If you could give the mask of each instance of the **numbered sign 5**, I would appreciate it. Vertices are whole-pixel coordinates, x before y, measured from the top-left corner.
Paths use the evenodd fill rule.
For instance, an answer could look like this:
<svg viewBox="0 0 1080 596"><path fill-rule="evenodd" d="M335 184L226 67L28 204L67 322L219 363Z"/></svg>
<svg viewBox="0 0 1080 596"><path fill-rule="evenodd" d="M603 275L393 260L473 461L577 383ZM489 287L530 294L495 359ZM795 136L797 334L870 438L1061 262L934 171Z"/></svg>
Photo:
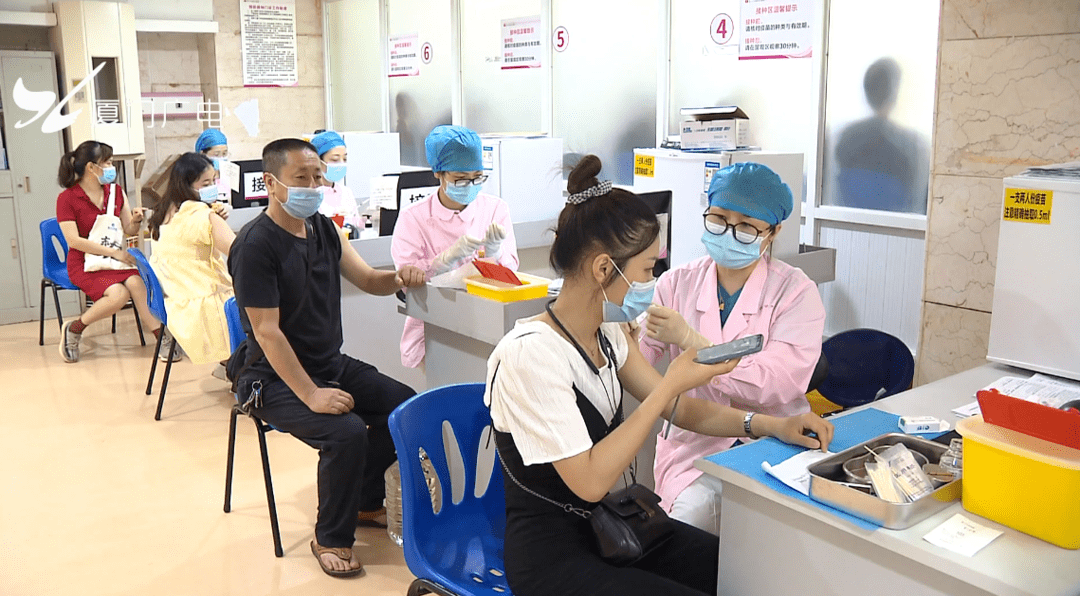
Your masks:
<svg viewBox="0 0 1080 596"><path fill-rule="evenodd" d="M734 23L731 17L726 14L722 13L715 16L711 22L710 27L710 35L713 41L719 45L725 45L733 38L734 32Z"/></svg>
<svg viewBox="0 0 1080 596"><path fill-rule="evenodd" d="M554 30L552 41L553 47L556 51L561 52L565 51L569 44L569 36L568 31L564 26L560 26Z"/></svg>
<svg viewBox="0 0 1080 596"><path fill-rule="evenodd" d="M422 47L421 52L421 59L424 64L430 64L432 60L433 55L433 51L432 46L430 42L425 42Z"/></svg>

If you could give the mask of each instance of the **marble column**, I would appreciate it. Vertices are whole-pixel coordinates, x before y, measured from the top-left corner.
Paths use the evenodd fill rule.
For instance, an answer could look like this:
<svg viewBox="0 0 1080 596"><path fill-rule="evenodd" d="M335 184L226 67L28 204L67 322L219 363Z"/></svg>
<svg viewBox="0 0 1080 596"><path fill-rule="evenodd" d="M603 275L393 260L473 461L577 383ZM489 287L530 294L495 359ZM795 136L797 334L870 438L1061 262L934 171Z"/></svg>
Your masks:
<svg viewBox="0 0 1080 596"><path fill-rule="evenodd" d="M984 363L990 328L998 233L1002 204L1002 179L1034 165L1080 160L1080 103L1076 99L1080 84L1080 3L1075 0L944 0L939 65L932 188L928 220L923 316L915 384L923 384Z"/></svg>

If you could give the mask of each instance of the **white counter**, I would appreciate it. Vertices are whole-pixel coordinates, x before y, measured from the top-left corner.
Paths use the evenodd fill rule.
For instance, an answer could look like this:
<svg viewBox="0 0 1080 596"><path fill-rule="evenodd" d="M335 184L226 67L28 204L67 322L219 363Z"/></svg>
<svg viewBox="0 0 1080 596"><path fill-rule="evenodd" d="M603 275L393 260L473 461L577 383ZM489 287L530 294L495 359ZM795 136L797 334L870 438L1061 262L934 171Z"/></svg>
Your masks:
<svg viewBox="0 0 1080 596"><path fill-rule="evenodd" d="M733 470L699 459L695 466L723 482L718 593L744 596L791 594L810 596L901 594L907 596L925 595L1074 596L1080 593L1080 551L1063 549L962 510L960 502L907 530L863 530L823 510L765 486ZM956 423L950 409L973 401L975 392L1004 375L1031 376L1030 372L998 365L987 365L875 402L869 406L898 415L931 415ZM976 522L1003 531L1003 535L972 557L962 556L927 543L922 537L958 512Z"/></svg>

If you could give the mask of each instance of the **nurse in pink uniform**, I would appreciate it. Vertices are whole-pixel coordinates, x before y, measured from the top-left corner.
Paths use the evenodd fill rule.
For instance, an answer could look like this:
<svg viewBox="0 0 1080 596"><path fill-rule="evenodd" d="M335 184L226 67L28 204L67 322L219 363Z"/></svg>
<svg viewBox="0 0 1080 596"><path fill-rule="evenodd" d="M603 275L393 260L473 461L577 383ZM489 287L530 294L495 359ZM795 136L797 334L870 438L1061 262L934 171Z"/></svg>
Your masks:
<svg viewBox="0 0 1080 596"><path fill-rule="evenodd" d="M483 172L481 140L474 131L460 126L438 126L424 140L427 159L441 184L439 190L401 214L395 226L391 247L392 258L398 268L410 264L426 271L427 279L456 269L481 255L516 271L519 263L508 206L500 198L479 191L487 177ZM401 361L404 366L415 368L422 364L425 353L423 322L410 317L406 320L401 342Z"/></svg>
<svg viewBox="0 0 1080 596"><path fill-rule="evenodd" d="M794 206L791 190L769 167L755 163L738 163L717 171L711 182L702 240L709 255L668 271L659 279L641 340L642 353L654 364L665 357L673 359L685 350L699 348L757 334L764 335L764 348L760 353L744 357L734 370L689 393L694 396L742 409L776 416L792 416L811 411L804 394L820 356L825 313L816 285L803 272L765 254ZM729 448L736 439L711 437L673 427L667 439L658 436L654 469L657 492L674 518L719 535L719 485L692 466L694 460Z"/></svg>
<svg viewBox="0 0 1080 596"><path fill-rule="evenodd" d="M335 131L321 131L310 140L323 163L323 177L326 183L323 188L323 199L318 211L328 217L342 216L344 223L363 230L354 193L343 183L347 170L347 150L345 140Z"/></svg>

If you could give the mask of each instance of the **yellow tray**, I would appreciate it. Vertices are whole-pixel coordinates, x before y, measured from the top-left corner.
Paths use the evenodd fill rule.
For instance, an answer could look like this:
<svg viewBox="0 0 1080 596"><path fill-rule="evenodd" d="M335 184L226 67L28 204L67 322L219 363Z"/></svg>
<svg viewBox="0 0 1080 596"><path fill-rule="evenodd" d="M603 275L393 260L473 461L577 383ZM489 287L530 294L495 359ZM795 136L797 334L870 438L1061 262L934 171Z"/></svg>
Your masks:
<svg viewBox="0 0 1080 596"><path fill-rule="evenodd" d="M467 292L474 295L505 303L539 298L547 295L550 280L544 278L523 273L516 272L517 277L524 283L520 286L514 286L503 282L487 279L477 275L465 278Z"/></svg>

